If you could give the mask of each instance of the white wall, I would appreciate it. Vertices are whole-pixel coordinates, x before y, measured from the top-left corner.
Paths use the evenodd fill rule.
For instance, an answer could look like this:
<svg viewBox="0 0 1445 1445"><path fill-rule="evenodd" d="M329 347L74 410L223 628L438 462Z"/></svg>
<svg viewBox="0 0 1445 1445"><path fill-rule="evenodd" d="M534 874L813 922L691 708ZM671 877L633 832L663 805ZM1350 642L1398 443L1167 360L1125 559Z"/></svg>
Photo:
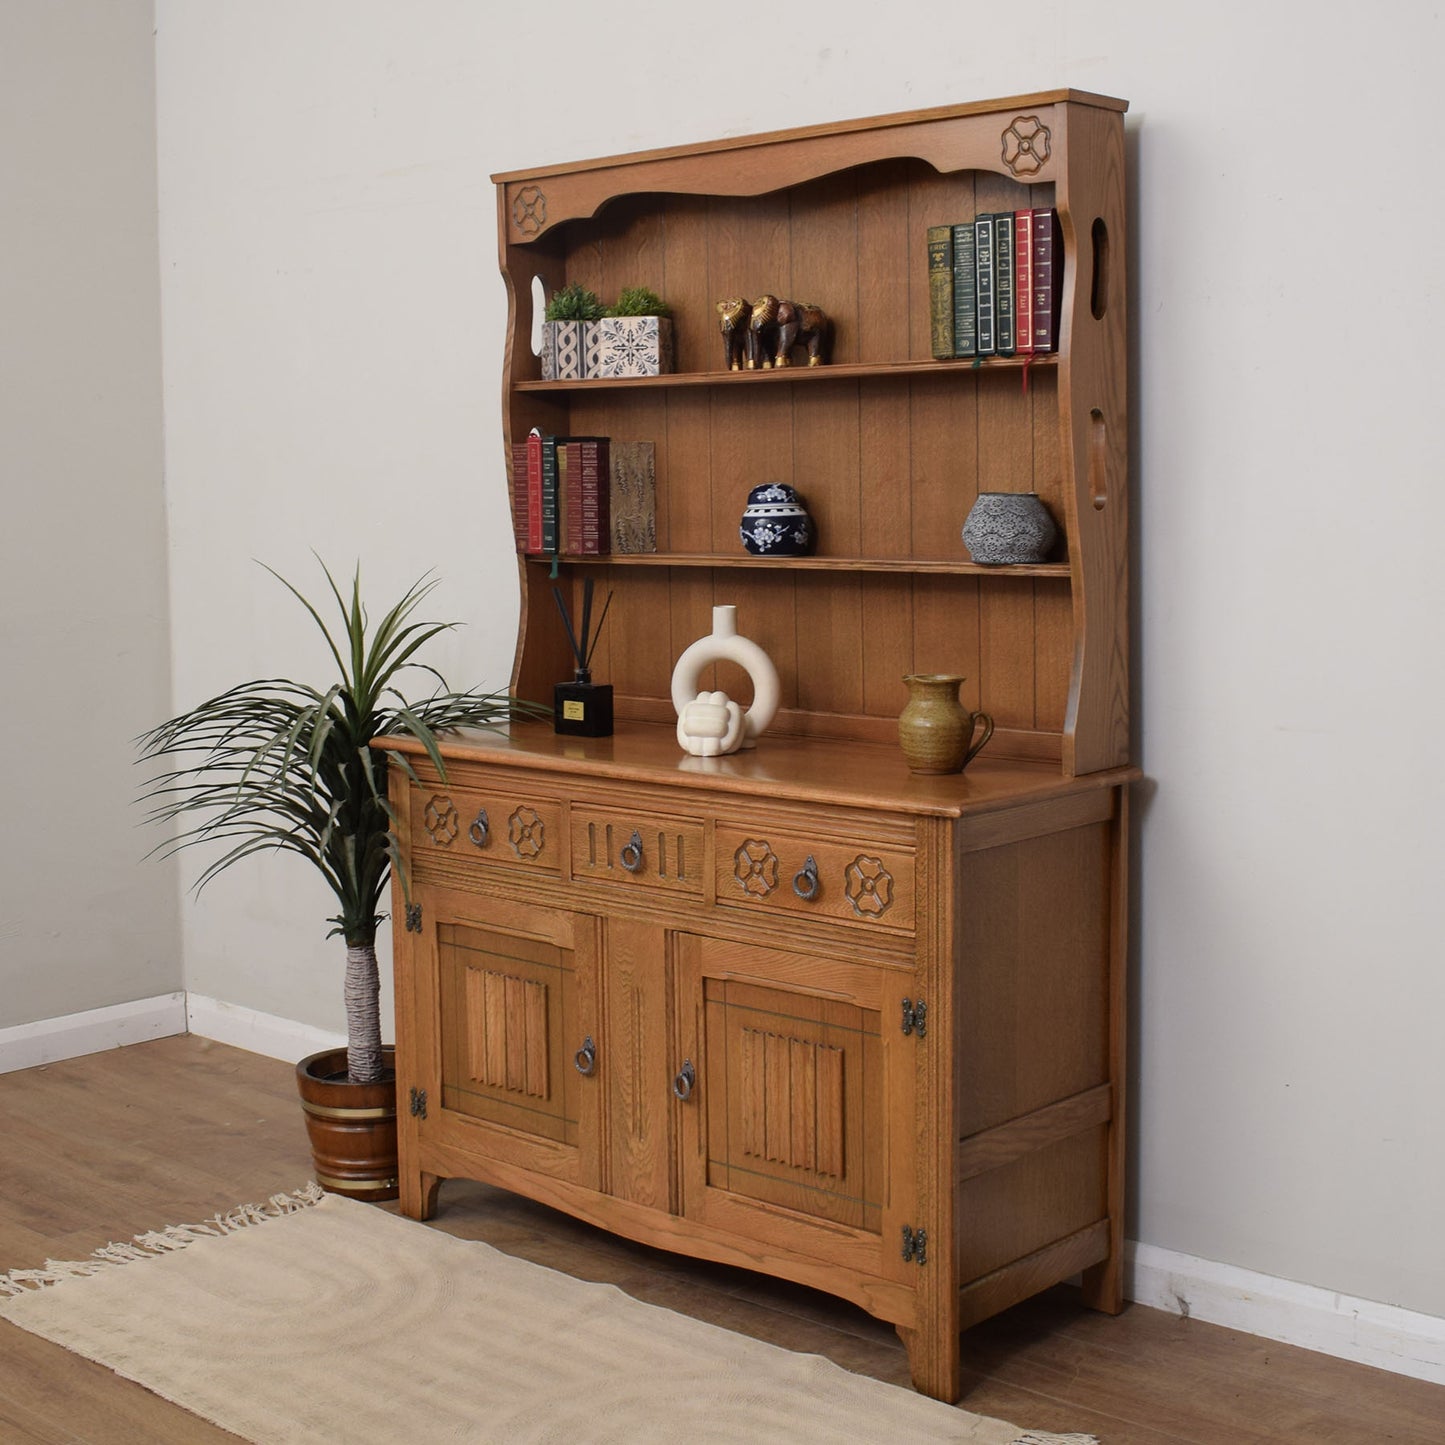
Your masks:
<svg viewBox="0 0 1445 1445"><path fill-rule="evenodd" d="M0 754L5 758L4 813L0 831L0 1029L175 991L181 983L175 866L138 860L156 840L140 831L132 739L167 713L169 657L162 464L153 18L151 0L24 0L0 6L0 586Z"/></svg>
<svg viewBox="0 0 1445 1445"><path fill-rule="evenodd" d="M445 578L436 609L471 625L437 653L454 681L501 683L508 673L516 608L498 427L503 310L490 171L1067 84L1131 98L1136 519L1141 544L1139 754L1152 782L1140 793L1134 1238L1169 1249L1445 1316L1445 1256L1438 1233L1445 1188L1445 988L1435 902L1445 868L1441 747L1441 426L1434 355L1444 311L1435 261L1441 215L1430 110L1443 37L1438 9L1423 2L1332 10L1322 25L1305 6L1227 1L1188 14L1150 0L946 7L917 0L778 4L485 7L466 0L159 3L160 172L174 656L178 701L190 702L240 676L320 662L297 611L252 558L314 583L311 546L344 568L359 554L383 596L431 566ZM338 950L322 941L325 899L291 869L224 878L184 916L188 986L206 995L332 1028L341 1021Z"/></svg>

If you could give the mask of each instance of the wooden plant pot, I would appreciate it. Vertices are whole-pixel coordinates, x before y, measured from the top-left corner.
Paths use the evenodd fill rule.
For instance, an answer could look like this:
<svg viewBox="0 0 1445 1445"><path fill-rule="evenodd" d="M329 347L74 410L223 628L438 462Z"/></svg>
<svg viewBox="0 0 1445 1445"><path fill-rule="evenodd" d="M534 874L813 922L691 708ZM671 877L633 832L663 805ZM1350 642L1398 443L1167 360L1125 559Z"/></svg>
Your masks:
<svg viewBox="0 0 1445 1445"><path fill-rule="evenodd" d="M398 1198L398 1163L394 1048L385 1046L383 1053L387 1076L376 1084L352 1084L347 1081L347 1049L328 1049L303 1059L297 1066L297 1081L311 1146L316 1180L329 1192L360 1200L377 1201Z"/></svg>

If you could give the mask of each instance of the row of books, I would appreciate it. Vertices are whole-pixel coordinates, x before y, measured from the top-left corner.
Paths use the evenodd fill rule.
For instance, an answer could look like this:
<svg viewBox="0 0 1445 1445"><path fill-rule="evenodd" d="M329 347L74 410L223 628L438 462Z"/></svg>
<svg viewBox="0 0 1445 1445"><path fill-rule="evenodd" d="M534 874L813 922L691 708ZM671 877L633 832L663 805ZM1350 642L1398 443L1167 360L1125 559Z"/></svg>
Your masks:
<svg viewBox="0 0 1445 1445"><path fill-rule="evenodd" d="M932 356L939 359L1026 355L1057 350L1061 311L1063 246L1055 208L1037 208L1007 212L982 213L971 221L930 227L927 232Z"/></svg>
<svg viewBox="0 0 1445 1445"><path fill-rule="evenodd" d="M514 534L519 551L542 556L595 556L656 551L655 459L653 442L616 442L605 436L548 436L535 427L524 441L513 444L511 488Z"/></svg>

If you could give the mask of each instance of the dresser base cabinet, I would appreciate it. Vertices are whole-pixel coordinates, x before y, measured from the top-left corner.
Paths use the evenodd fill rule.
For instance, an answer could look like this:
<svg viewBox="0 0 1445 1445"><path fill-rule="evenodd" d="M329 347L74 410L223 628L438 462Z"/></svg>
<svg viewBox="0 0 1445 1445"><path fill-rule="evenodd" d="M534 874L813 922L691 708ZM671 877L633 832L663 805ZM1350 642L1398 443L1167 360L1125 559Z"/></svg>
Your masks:
<svg viewBox="0 0 1445 1445"><path fill-rule="evenodd" d="M1120 1308L1125 772L1067 781L1048 770L977 765L963 778L912 783L891 750L838 744L838 776L859 776L858 758L896 783L891 805L875 785L822 802L808 779L793 787L772 776L768 743L717 778L687 771L666 733L617 739L562 746L547 733L445 747L446 782L414 755L415 782L391 769L408 893L397 883L395 944L402 1208L412 1218L432 1216L440 1180L462 1176L510 1189L646 1244L784 1277L846 1298L899 1329L920 1391L957 1399L961 1329L1082 1270L1089 1304ZM826 747L807 749L816 779L831 776Z"/></svg>

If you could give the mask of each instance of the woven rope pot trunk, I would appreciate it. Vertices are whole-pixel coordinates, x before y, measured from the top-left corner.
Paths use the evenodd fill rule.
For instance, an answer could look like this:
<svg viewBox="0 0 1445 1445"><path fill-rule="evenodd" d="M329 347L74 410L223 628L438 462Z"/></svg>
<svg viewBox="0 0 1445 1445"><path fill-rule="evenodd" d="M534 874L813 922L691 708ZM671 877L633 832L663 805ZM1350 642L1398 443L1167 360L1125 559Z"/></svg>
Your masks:
<svg viewBox="0 0 1445 1445"><path fill-rule="evenodd" d="M347 1081L347 1049L329 1049L309 1056L297 1065L297 1081L312 1151L316 1179L327 1191L357 1200L376 1201L399 1197L394 1047L383 1047L384 1079L376 1084L352 1084Z"/></svg>

